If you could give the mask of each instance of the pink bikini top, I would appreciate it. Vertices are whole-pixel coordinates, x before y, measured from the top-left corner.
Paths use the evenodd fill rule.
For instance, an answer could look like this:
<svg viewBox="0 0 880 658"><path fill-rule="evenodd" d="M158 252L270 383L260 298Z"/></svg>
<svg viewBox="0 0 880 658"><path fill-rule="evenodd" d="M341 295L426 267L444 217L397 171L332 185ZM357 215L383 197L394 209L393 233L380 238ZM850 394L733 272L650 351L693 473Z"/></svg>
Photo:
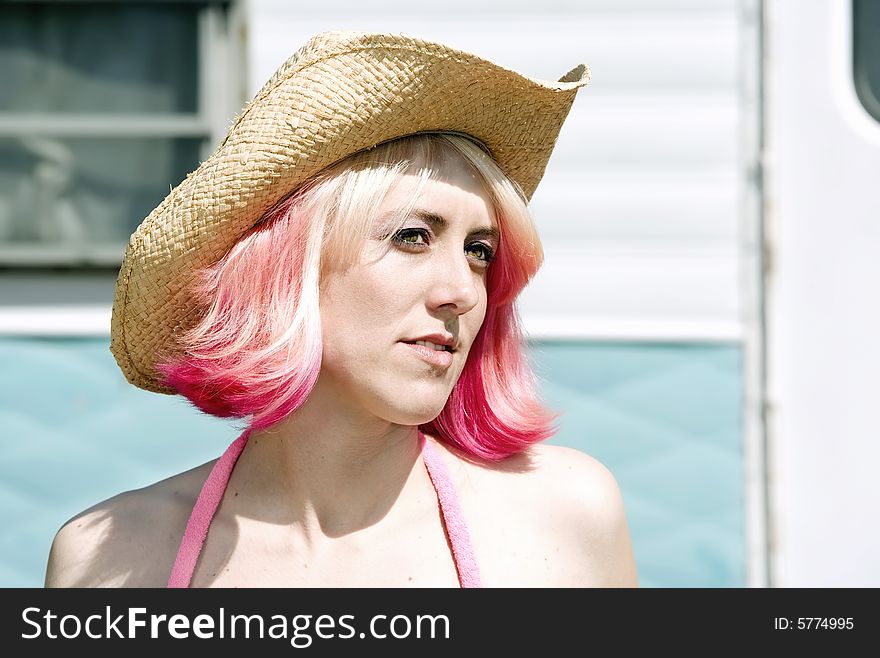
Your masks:
<svg viewBox="0 0 880 658"><path fill-rule="evenodd" d="M241 434L217 461L202 488L187 524L168 583L169 588L188 588L207 536L211 522L223 498L232 471L248 440L250 429ZM436 448L419 432L420 448L427 472L437 494L445 532L448 538L461 587L469 588L480 587L479 571L474 556L468 531L457 494L445 463Z"/></svg>

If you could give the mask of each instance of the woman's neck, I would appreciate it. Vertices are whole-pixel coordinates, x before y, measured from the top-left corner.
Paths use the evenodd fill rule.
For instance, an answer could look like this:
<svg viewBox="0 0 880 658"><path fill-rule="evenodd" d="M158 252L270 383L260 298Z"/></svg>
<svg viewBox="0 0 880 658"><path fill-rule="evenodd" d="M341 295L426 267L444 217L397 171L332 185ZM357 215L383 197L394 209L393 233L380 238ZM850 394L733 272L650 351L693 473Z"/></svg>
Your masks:
<svg viewBox="0 0 880 658"><path fill-rule="evenodd" d="M432 488L422 464L418 428L394 423L352 412L330 396L315 392L294 415L267 429L253 431L233 473L229 488L235 491L237 513L275 524L289 525L311 543L341 537L384 523L394 523L395 517L415 511L415 503L425 510L423 494Z"/></svg>

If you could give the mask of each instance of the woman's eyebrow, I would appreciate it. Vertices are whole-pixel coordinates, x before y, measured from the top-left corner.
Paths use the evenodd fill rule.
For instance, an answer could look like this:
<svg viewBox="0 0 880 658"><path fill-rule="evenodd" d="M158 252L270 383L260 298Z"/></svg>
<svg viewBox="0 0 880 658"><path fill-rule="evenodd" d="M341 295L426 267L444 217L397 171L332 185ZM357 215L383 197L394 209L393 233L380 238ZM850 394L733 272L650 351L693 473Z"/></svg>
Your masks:
<svg viewBox="0 0 880 658"><path fill-rule="evenodd" d="M422 208L414 208L407 216L420 219L430 225L435 232L439 232L448 227L448 221L442 216L432 211ZM479 237L488 239L498 241L500 234L497 228L490 226L485 226L472 230L467 234L471 237ZM388 211L381 216L383 220L392 218L398 216L399 211Z"/></svg>

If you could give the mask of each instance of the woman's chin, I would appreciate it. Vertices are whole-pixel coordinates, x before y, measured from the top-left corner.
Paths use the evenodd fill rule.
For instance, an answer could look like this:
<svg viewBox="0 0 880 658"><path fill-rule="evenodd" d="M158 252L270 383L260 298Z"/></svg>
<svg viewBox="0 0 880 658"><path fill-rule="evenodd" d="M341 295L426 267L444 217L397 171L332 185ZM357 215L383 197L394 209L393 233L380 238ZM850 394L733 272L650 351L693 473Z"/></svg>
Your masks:
<svg viewBox="0 0 880 658"><path fill-rule="evenodd" d="M422 425L430 422L436 418L441 412L445 404L445 399L439 404L432 405L418 404L405 407L401 406L399 401L395 404L393 408L389 408L385 417L396 424L408 426Z"/></svg>

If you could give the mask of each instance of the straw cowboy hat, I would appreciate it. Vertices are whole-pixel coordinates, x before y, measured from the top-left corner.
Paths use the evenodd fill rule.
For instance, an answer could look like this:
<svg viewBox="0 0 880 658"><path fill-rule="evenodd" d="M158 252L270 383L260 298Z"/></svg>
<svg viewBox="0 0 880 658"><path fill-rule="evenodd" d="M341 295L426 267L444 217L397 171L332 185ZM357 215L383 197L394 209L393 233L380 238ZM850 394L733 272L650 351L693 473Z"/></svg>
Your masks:
<svg viewBox="0 0 880 658"><path fill-rule="evenodd" d="M196 271L217 262L274 204L324 168L356 152L408 134L443 131L462 133L482 142L505 173L530 199L542 176L560 130L579 88L589 82L589 68L580 64L556 82L533 79L476 56L439 44L401 35L333 32L317 35L286 61L237 117L221 145L153 210L132 235L117 278L111 325L111 351L127 379L136 386L156 392L173 393L159 383L155 365L160 353L174 354L175 335L197 323L198 311L188 298L187 285Z"/></svg>

